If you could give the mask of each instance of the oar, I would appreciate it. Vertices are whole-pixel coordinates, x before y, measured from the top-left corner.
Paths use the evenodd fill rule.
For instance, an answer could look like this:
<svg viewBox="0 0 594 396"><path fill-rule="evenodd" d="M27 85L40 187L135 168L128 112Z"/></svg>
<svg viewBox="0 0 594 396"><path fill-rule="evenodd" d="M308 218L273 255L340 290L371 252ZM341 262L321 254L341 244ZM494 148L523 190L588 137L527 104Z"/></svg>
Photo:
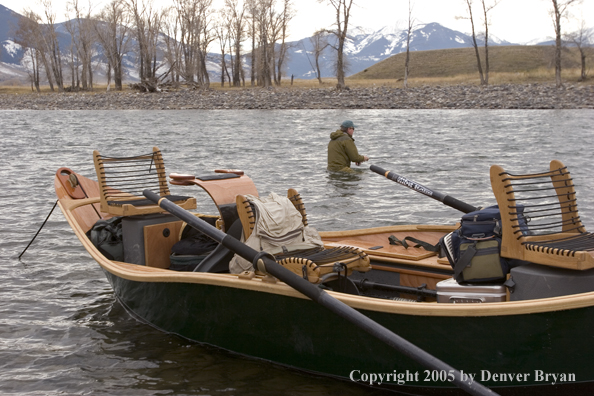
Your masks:
<svg viewBox="0 0 594 396"><path fill-rule="evenodd" d="M20 259L22 255L23 255L33 242L47 222L49 218L53 212L58 203L58 201L56 201L53 206L48 215L32 239L18 257L18 259Z"/></svg>
<svg viewBox="0 0 594 396"><path fill-rule="evenodd" d="M426 367L437 370L443 370L447 373L453 373L454 377L452 381L455 385L473 395L497 395L492 391L478 382L464 381L460 372L430 354L404 339L347 305L332 297L328 293L292 272L277 264L272 256L265 252L258 252L238 240L214 227L168 200L149 190L144 190L144 196L157 204L165 210L229 249L250 262L254 263L254 267L265 273L275 277L306 296L315 302L321 305L392 347Z"/></svg>
<svg viewBox="0 0 594 396"><path fill-rule="evenodd" d="M430 189L414 181L408 179L393 172L384 169L375 165L371 165L369 169L393 181L420 193L437 200L447 205L464 213L469 213L478 210L478 208L445 194Z"/></svg>

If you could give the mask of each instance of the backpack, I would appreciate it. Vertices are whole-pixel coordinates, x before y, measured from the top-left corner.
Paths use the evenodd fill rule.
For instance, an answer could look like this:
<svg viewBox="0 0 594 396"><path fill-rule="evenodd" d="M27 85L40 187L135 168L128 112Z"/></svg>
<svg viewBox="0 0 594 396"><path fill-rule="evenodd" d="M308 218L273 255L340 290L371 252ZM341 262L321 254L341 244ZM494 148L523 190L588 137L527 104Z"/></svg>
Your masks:
<svg viewBox="0 0 594 396"><path fill-rule="evenodd" d="M492 206L462 215L460 229L446 235L440 239L441 255L447 258L454 271L454 279L459 283L504 282L511 268L523 264L520 260L507 259L500 256L501 242L501 216L498 206ZM527 221L523 214L523 208L519 207L518 211L520 215L519 221L521 226L526 225ZM526 232L527 227L521 227L522 232Z"/></svg>

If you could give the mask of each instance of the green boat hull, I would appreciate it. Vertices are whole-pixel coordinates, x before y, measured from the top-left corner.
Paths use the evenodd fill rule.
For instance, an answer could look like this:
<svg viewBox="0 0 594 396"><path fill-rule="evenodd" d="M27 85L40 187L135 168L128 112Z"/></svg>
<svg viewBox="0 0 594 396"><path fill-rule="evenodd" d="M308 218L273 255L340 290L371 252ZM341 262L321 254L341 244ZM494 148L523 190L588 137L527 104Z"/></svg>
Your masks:
<svg viewBox="0 0 594 396"><path fill-rule="evenodd" d="M164 331L241 354L309 372L322 374L376 387L384 387L417 394L453 394L461 392L448 380L452 374L429 370L320 306L306 299L230 287L191 283L130 281L105 271L119 299L135 316ZM594 388L590 351L594 351L594 306L576 309L541 313L475 317L419 316L371 311L361 311L367 316L438 358L501 394L590 394Z"/></svg>

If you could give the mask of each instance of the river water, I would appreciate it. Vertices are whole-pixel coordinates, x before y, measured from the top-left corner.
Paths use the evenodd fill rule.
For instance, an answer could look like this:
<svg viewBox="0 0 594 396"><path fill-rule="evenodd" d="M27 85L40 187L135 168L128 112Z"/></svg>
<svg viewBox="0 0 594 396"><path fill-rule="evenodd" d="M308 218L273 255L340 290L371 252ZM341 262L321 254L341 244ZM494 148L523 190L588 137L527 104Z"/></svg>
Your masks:
<svg viewBox="0 0 594 396"><path fill-rule="evenodd" d="M150 152L155 145L163 151L167 172L205 174L216 168L240 168L252 177L261 195L296 188L304 198L310 224L322 231L413 223L439 224L456 222L462 214L436 201L394 183L368 170L372 163L478 207L496 203L490 188L489 167L494 163L516 173L546 170L551 159L559 159L569 167L577 186L580 212L586 227L594 228L594 156L594 110L524 111L440 110L298 110L280 111L0 111L0 177L2 187L0 241L0 393L4 395L314 395L369 395L370 390L350 383L312 376L239 356L162 333L130 317L115 298L102 272L82 247L57 208L31 247L17 259L54 205L53 174L63 165L94 179L92 150L115 156ZM344 119L352 119L358 126L354 136L360 152L372 158L353 175L336 176L326 172L326 146L330 135ZM215 213L207 194L185 187L173 187L172 192L197 196L200 212Z"/></svg>

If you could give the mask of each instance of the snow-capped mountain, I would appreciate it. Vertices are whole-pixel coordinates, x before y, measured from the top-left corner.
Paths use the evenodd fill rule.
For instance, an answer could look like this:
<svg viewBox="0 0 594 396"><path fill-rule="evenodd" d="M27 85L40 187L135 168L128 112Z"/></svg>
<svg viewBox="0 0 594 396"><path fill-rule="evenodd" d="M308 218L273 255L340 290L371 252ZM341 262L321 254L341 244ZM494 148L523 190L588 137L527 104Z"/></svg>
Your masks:
<svg viewBox="0 0 594 396"><path fill-rule="evenodd" d="M345 45L347 75L357 73L382 60L406 50L406 31L389 26L373 31L359 27L349 29L349 39ZM21 65L24 52L22 48L14 42L14 32L21 16L0 4L0 63L0 81L15 79L20 74L21 79L27 80L27 70ZM469 35L445 27L437 23L429 23L413 28L410 46L410 51L420 51L452 48L469 47L473 44ZM305 38L301 40L289 43L286 77L309 79L316 77L312 38ZM320 57L321 77L333 77L336 51L328 46ZM208 67L212 82L220 81L220 54L210 53ZM135 56L131 52L126 59L127 79L134 82L136 74ZM61 48L68 48L70 41L70 36L63 23L57 26ZM510 43L490 38L490 45L514 45ZM97 71L101 74L103 67L101 54L97 54ZM332 46L336 41L334 35L329 35L328 40Z"/></svg>
<svg viewBox="0 0 594 396"><path fill-rule="evenodd" d="M345 47L349 67L347 75L357 73L382 60L406 50L407 35L405 30L401 30L391 27L384 27L376 31L368 32L361 28L353 28L349 34L350 38ZM468 47L472 46L472 38L468 35L445 27L437 23L430 23L415 27L411 34L410 51L416 51ZM313 45L309 37L298 41L291 43L292 48L290 55L288 75L292 74L297 78L315 78ZM334 53L331 49L327 48L320 59L322 77L328 77L333 75ZM489 38L490 45L514 45L514 44L494 38ZM327 38L334 44L335 40L331 35ZM478 41L481 46L483 41Z"/></svg>

